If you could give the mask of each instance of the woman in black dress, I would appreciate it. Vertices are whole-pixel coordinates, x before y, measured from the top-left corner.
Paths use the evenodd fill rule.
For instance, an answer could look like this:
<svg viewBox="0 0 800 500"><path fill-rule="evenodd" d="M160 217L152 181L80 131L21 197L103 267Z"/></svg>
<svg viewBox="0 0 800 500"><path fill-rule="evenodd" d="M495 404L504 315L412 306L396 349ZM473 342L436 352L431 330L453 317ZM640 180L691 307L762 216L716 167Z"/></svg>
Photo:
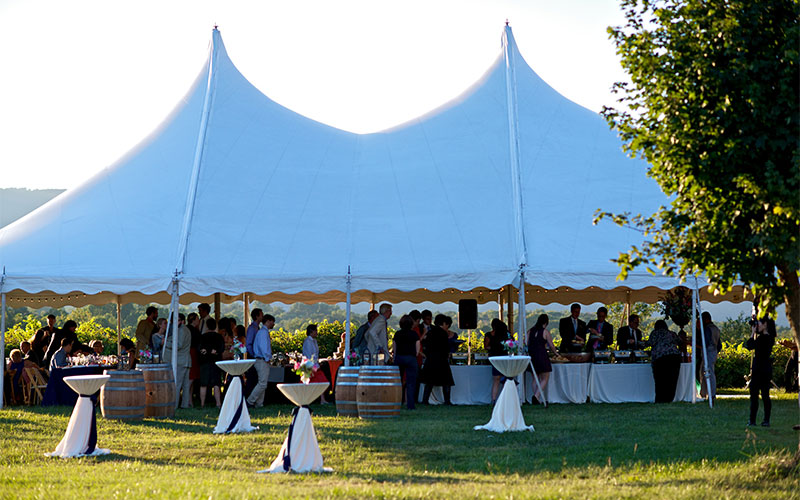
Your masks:
<svg viewBox="0 0 800 500"><path fill-rule="evenodd" d="M764 419L760 425L767 427L770 425L771 407L771 402L769 394L772 376L773 362L771 355L776 336L776 330L774 321L763 317L752 326L752 337L746 341L745 346L754 352L751 364L751 376L749 384L750 400L750 415L748 425L755 426L759 406L758 399L760 393L763 401L764 409Z"/></svg>
<svg viewBox="0 0 800 500"><path fill-rule="evenodd" d="M527 344L532 363L537 375L542 392L546 388L552 368L546 349L548 346L554 354L558 355L547 327L549 323L549 318L547 314L541 314L538 318L536 323L528 332ZM537 400L541 400L539 389L537 386L534 396Z"/></svg>
<svg viewBox="0 0 800 500"><path fill-rule="evenodd" d="M422 381L425 385L423 396L423 403L428 404L430 395L434 386L441 386L446 405L451 405L450 390L454 383L449 363L450 345L447 332L443 326L449 327L453 321L443 314L438 314L434 320L434 325L430 330L425 339L424 344L426 358L422 370Z"/></svg>
<svg viewBox="0 0 800 500"><path fill-rule="evenodd" d="M400 329L394 334L392 347L394 362L400 368L401 379L404 379L404 389L403 393L406 398L406 402L408 410L413 410L415 406L417 391L417 377L418 371L417 356L420 351L420 344L419 335L412 329L414 322L413 318L409 315L403 315L399 322Z"/></svg>
<svg viewBox="0 0 800 500"><path fill-rule="evenodd" d="M207 318L206 323L207 331L201 335L199 350L200 372L200 408L204 407L208 387L210 386L217 407L221 407L221 396L220 392L221 382L221 372L215 363L222 360L222 355L224 348L224 339L216 330L217 326L216 321L212 318Z"/></svg>
<svg viewBox="0 0 800 500"><path fill-rule="evenodd" d="M507 325L499 319L496 318L491 321L492 330L484 335L484 346L490 357L495 356L502 356L506 354L502 342L510 339ZM495 404L499 393L499 389L502 375L494 366L491 367L493 380L491 396L492 400L492 404Z"/></svg>

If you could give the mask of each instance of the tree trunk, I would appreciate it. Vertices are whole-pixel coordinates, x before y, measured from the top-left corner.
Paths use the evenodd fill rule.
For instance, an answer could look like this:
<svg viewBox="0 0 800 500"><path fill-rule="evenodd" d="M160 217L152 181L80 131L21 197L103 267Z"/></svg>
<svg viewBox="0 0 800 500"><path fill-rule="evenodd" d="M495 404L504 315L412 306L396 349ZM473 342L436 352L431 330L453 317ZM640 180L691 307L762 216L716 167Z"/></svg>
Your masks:
<svg viewBox="0 0 800 500"><path fill-rule="evenodd" d="M800 338L798 334L800 331L800 279L797 271L782 263L777 267L779 276L787 288L787 292L784 297L786 308L786 315L791 328L796 346L800 349ZM798 438L798 450L795 456L795 461L800 460L800 435ZM800 392L798 395L798 403L800 406ZM800 381L800 369L798 369L798 377ZM800 362L799 360L798 368L800 368Z"/></svg>

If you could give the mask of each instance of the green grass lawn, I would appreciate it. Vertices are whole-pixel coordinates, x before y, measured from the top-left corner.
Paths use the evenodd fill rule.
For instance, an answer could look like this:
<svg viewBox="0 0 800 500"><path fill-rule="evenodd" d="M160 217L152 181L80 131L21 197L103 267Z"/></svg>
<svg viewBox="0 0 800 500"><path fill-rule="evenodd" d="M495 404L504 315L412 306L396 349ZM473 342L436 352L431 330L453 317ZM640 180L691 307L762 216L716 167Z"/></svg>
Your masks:
<svg viewBox="0 0 800 500"><path fill-rule="evenodd" d="M217 410L179 410L174 419L122 423L98 417L98 446L113 450L109 456L65 460L42 455L53 450L65 431L71 408L13 408L0 411L0 498L96 498L100 499L183 498L698 498L800 498L799 469L784 466L798 446L798 434L790 427L799 421L796 395L774 394L772 428L746 428L748 400L724 399L711 411L706 404L554 405L548 408L523 406L526 422L535 425L536 432L498 434L472 430L472 426L489 421L491 407L422 407L390 421L366 421L336 417L333 406L314 406L314 420L326 466L334 468L334 473L305 475L260 475L255 471L266 468L276 456L288 429L290 406L270 406L252 412L252 420L261 430L243 435L212 435Z"/></svg>

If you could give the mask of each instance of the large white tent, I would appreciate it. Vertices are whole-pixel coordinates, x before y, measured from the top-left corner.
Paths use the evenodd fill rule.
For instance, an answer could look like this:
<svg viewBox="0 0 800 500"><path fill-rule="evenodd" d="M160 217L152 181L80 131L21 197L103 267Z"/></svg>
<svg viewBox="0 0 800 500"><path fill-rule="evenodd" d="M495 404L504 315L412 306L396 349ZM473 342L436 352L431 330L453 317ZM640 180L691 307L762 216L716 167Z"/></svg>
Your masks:
<svg viewBox="0 0 800 500"><path fill-rule="evenodd" d="M536 303L609 300L655 300L661 291L678 285L674 278L638 271L617 282L618 267L610 260L642 239L641 234L607 223L592 225L595 209L648 214L669 201L646 173L646 165L623 154L620 141L600 116L564 98L537 76L518 52L510 27L505 27L499 55L485 75L461 96L422 117L383 132L359 135L336 129L294 113L266 97L242 76L229 58L218 30L214 30L207 62L191 89L159 129L124 157L89 180L0 231L1 293L14 306L165 301L192 301L218 293L228 300L243 298L284 301L449 300L470 296L486 301L496 300L499 290L520 290Z"/></svg>

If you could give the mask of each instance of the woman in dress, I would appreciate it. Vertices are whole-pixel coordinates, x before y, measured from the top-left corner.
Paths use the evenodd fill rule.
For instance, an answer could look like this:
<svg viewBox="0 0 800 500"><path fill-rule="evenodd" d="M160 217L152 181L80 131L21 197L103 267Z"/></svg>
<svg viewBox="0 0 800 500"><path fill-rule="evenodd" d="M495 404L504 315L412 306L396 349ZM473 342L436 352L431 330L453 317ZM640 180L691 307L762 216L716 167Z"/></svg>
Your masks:
<svg viewBox="0 0 800 500"><path fill-rule="evenodd" d="M502 320L496 318L491 321L492 330L484 335L484 346L490 357L495 356L501 356L505 355L505 350L502 344L502 341L509 340L508 327ZM491 369L493 379L491 397L494 406L498 396L502 374L493 365Z"/></svg>
<svg viewBox="0 0 800 500"><path fill-rule="evenodd" d="M654 329L649 338L644 344L651 347L651 368L653 373L655 388L655 403L662 403L673 402L680 372L681 356L679 349L681 342L677 334L669 330L664 320L657 320Z"/></svg>
<svg viewBox="0 0 800 500"><path fill-rule="evenodd" d="M212 318L206 318L206 325L207 331L201 335L199 350L200 364L200 408L204 407L208 388L211 387L211 391L217 407L221 407L221 396L220 392L221 382L221 372L219 368L215 363L222 360L222 353L224 349L224 341L221 335L216 331L217 327L216 321Z"/></svg>
<svg viewBox="0 0 800 500"><path fill-rule="evenodd" d="M319 348L317 339L318 335L318 328L316 324L308 324L302 350L304 358L312 360L321 367L312 375L311 382L316 383L328 383L329 381L322 368L319 357ZM328 403L325 397L325 392L320 397L320 403L324 405ZM326 392L331 389L330 386Z"/></svg>
<svg viewBox="0 0 800 500"><path fill-rule="evenodd" d="M450 394L454 382L449 363L449 353L450 355L448 336L446 331L453 322L450 318L440 313L434 320L434 325L426 336L424 343L426 358L422 370L422 381L425 385L423 396L423 403L428 404L430 395L434 386L441 386L446 405L451 405Z"/></svg>
<svg viewBox="0 0 800 500"><path fill-rule="evenodd" d="M156 328L153 332L151 336L150 343L154 355L161 356L166 332L167 324L166 318L158 318L156 324Z"/></svg>
<svg viewBox="0 0 800 500"><path fill-rule="evenodd" d="M536 323L528 332L527 344L532 363L537 375L541 387L541 391L544 391L548 383L550 375L552 371L552 366L546 351L548 346L555 355L559 355L553 343L550 333L547 329L549 322L549 318L547 314L541 314L538 318ZM536 387L534 396L537 400L541 400L541 394L538 387Z"/></svg>
<svg viewBox="0 0 800 500"><path fill-rule="evenodd" d="M755 426L759 404L758 399L760 394L763 401L764 411L764 419L760 425L766 427L770 426L771 402L769 394L773 368L773 360L771 356L776 336L776 330L774 320L763 318L754 323L751 327L752 336L745 344L746 348L754 351L751 363L751 370L749 386L750 398L750 414L748 426Z"/></svg>
<svg viewBox="0 0 800 500"><path fill-rule="evenodd" d="M394 335L392 348L395 364L399 367L401 378L404 382L403 396L405 396L407 408L411 410L415 409L415 405L417 392L417 379L418 369L417 356L421 349L421 343L419 339L419 334L413 330L414 321L411 315L403 315L398 323L400 328Z"/></svg>

